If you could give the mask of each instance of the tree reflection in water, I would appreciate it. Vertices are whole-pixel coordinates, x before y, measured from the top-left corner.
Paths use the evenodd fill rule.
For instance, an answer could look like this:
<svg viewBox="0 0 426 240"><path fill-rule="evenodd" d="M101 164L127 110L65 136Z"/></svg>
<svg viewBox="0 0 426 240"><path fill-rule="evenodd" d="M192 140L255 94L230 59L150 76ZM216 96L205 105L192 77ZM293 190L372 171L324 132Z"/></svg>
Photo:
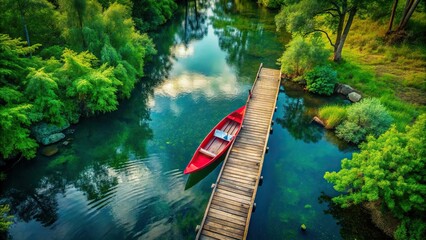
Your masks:
<svg viewBox="0 0 426 240"><path fill-rule="evenodd" d="M319 141L322 137L324 132L322 128L312 124L311 123L312 116L306 113L304 101L302 98L287 98L283 106L284 110L284 116L276 118L276 122L284 128L286 128L289 132L295 139L304 141L306 143L315 143Z"/></svg>
<svg viewBox="0 0 426 240"><path fill-rule="evenodd" d="M11 212L18 218L27 222L33 220L39 221L45 227L52 225L58 218L57 212L58 208L58 204L56 199L56 195L65 193L65 189L66 183L59 172L55 172L54 174L48 177L42 177L36 187L27 189L20 189L14 188L9 190L5 195L7 200L11 207Z"/></svg>
<svg viewBox="0 0 426 240"><path fill-rule="evenodd" d="M182 49L183 51L187 51L189 43L194 40L199 40L208 34L208 21L207 10L209 6L209 1L199 0L190 1L190 0L184 1L185 6L180 6L179 11L176 13L175 20L166 23L168 26L161 29L162 31L156 33L154 32L150 34L154 42L162 44L156 44L157 53L146 65L147 72L146 74L147 78L145 80L159 84L168 78L173 65L172 61L176 56L176 48Z"/></svg>
<svg viewBox="0 0 426 240"><path fill-rule="evenodd" d="M226 1L222 0L216 2L213 10L214 14L211 19L213 24L215 34L219 40L219 45L221 49L228 53L227 60L228 64L236 67L238 75L242 75L251 81L257 69L253 67L252 62L264 63L267 67L274 67L277 57L281 55L283 50L283 46L289 41L290 35L285 32L276 32L275 22L271 15L271 11L265 8L259 7L255 1Z"/></svg>
<svg viewBox="0 0 426 240"><path fill-rule="evenodd" d="M197 0L191 1L185 0L185 12L184 25L183 29L183 33L177 33L183 37L183 41L185 46L192 40L199 40L203 38L203 37L207 35L208 31L207 13L208 1L201 1Z"/></svg>
<svg viewBox="0 0 426 240"><path fill-rule="evenodd" d="M370 218L365 217L369 215L368 211L360 205L356 205L346 208L342 208L338 205L333 202L331 197L323 193L318 199L319 203L325 203L329 206L323 213L331 215L337 220L337 224L341 225L340 232L342 239L357 239L361 240L380 239L386 240L391 238L386 235L373 224Z"/></svg>
<svg viewBox="0 0 426 240"><path fill-rule="evenodd" d="M115 188L118 184L117 172L128 174L129 169L124 167L131 159L144 158L148 155L147 150L147 142L153 137L153 133L149 126L150 117L150 111L147 105L149 94L155 84L146 83L138 86L139 94L133 94L131 99L123 103L120 109L116 112L100 116L95 119L83 120L76 128L72 143L67 146L60 146L60 154L48 159L39 156L35 161L45 161L48 165L24 163L28 165L27 171L31 174L31 186L24 185L29 179L21 183L18 179L11 183L7 183L10 187L8 191L3 194L2 202L10 204L12 213L20 221L28 222L34 220L38 221L45 227L50 226L58 220L58 198L65 197L67 187L74 187L82 191L88 200L98 209L108 204L107 198L114 196ZM142 87L146 91L141 91Z"/></svg>

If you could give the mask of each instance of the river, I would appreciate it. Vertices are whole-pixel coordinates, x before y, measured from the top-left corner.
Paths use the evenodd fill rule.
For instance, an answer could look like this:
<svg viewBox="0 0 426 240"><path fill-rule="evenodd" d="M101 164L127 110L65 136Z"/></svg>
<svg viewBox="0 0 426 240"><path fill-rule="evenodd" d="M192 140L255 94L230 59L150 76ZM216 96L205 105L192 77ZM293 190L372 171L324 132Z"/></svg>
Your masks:
<svg viewBox="0 0 426 240"><path fill-rule="evenodd" d="M213 126L228 113L243 105L259 66L263 62L266 67L277 68L276 61L284 50L284 46L289 40L289 34L275 32L274 13L259 7L252 1L196 1L182 5L174 18L153 36L158 53L146 67L145 76L133 92L131 98L122 102L116 112L81 120L67 135L68 145L59 144L60 153L50 158L39 156L35 159L21 163L10 171L1 188L1 203L10 203L14 216L14 223L9 231L13 239L194 239L195 226L201 222L211 191L210 186L216 179L220 169L221 162L197 174L189 176L183 174L183 170L200 142ZM345 101L337 96L325 98L309 94L291 83L284 83L281 88L274 117L274 131L269 140L270 151L266 156L262 174L265 179L256 196L257 209L252 216L248 239L355 239L379 239L384 237L371 223L368 215L360 208L341 209L330 203L330 198L338 194L323 178L325 171L339 170L341 158L350 157L355 149L339 141L329 132L309 122L319 105ZM302 223L308 227L306 232L299 231Z"/></svg>

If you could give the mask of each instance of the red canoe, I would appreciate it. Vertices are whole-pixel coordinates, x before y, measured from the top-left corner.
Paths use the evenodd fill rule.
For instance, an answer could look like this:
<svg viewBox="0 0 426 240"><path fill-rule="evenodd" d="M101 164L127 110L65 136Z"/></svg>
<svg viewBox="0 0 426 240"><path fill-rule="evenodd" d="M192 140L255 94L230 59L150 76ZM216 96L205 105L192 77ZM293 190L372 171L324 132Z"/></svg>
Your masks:
<svg viewBox="0 0 426 240"><path fill-rule="evenodd" d="M245 113L245 106L243 106L238 109L227 116L218 123L210 132L205 138L195 152L191 160L185 169L184 174L192 173L201 169L209 165L219 158L228 148L239 132L241 128Z"/></svg>

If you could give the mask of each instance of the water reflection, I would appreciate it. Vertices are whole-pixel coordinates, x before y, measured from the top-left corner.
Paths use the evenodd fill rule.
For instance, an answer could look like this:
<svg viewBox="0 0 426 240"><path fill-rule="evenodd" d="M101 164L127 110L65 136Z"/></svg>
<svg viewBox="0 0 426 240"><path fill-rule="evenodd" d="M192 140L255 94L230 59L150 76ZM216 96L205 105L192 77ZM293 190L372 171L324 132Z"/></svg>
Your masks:
<svg viewBox="0 0 426 240"><path fill-rule="evenodd" d="M76 127L69 145L60 147L60 155L50 158L42 158L23 163L9 173L10 178L2 186L2 201L10 203L16 218L10 234L16 239L150 239L154 238L173 239L194 238L194 226L200 223L211 192L211 183L215 181L220 168L213 165L211 171L188 177L181 174L197 146L213 126L228 113L241 106L245 101L260 62L271 68L283 51L284 35L275 35L275 26L272 13L265 9L258 9L255 1L188 1L188 5L182 5L174 20L155 34L154 39L158 53L146 67L146 76L137 86L131 98L122 102L118 111L82 121ZM253 215L249 235L253 239L280 239L292 235L300 226L300 219L306 220L311 227L317 222L321 223L317 232L333 233L339 230L331 216L322 214L323 208L316 201L320 191L325 189L333 193L332 187L323 178L323 172L336 170L340 165L339 160L350 155L339 151L330 142L328 135L309 125L307 120L313 113L315 108L326 101L285 85L284 91L280 94L277 125L269 141L271 148L264 165L265 180L257 195L258 210ZM296 128L305 132L297 133Z"/></svg>
<svg viewBox="0 0 426 240"><path fill-rule="evenodd" d="M337 223L341 226L340 230L340 234L343 239L359 239L363 240L376 239L388 240L392 239L372 224L370 219L364 216L369 215L368 211L360 205L356 205L346 208L342 208L331 200L333 198L323 193L318 199L319 203L324 203L328 205L328 209L323 212L326 214L333 216L334 219L337 219Z"/></svg>
<svg viewBox="0 0 426 240"><path fill-rule="evenodd" d="M323 129L315 125L312 125L311 122L312 116L306 114L306 110L303 98L288 98L282 107L284 108L284 117L277 117L276 122L288 130L291 135L296 139L304 141L306 143L316 143L322 138L323 134Z"/></svg>
<svg viewBox="0 0 426 240"><path fill-rule="evenodd" d="M26 222L33 220L39 221L44 227L52 225L58 218L57 212L58 208L58 204L56 199L56 195L65 192L65 185L63 180L59 173L52 176L42 178L36 187L31 189L10 189L5 195L9 202L13 214L18 218Z"/></svg>
<svg viewBox="0 0 426 240"><path fill-rule="evenodd" d="M183 32L181 35L184 37L182 38L185 45L189 43L192 40L199 40L206 36L208 31L207 10L209 6L209 1L196 0L192 1L186 0L185 3L185 12Z"/></svg>
<svg viewBox="0 0 426 240"><path fill-rule="evenodd" d="M275 30L274 18L270 16L275 13L267 9L258 7L256 1L228 1L223 0L216 1L214 6L212 20L215 35L218 36L221 49L227 52L227 63L236 67L239 75L246 75L250 80L257 70L249 63L257 61L258 63L263 62L266 66L270 67L274 66L277 58L282 52L284 44L290 39L289 35L283 32L277 33Z"/></svg>
<svg viewBox="0 0 426 240"><path fill-rule="evenodd" d="M194 173L190 174L188 178L185 186L185 190L188 190L202 180L214 170L222 163L225 158L226 154L225 154L222 156L213 163L205 168L201 170Z"/></svg>
<svg viewBox="0 0 426 240"><path fill-rule="evenodd" d="M198 98L202 96L206 98L212 98L216 96L218 92L229 98L232 98L238 95L240 95L243 90L240 88L240 84L237 80L236 76L232 72L228 71L224 71L221 76L207 76L202 74L191 72L185 72L173 77L169 78L168 81L155 90L156 94L163 96L167 96L173 98L175 98L183 94L187 94L191 93L193 98ZM151 101L151 107L153 104Z"/></svg>

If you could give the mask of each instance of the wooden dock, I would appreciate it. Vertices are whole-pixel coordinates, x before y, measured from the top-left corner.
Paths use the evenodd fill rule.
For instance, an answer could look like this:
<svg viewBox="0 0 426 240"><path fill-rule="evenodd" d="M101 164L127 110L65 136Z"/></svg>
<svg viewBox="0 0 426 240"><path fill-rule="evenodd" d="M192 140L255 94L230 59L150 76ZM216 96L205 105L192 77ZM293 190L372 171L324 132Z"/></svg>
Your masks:
<svg viewBox="0 0 426 240"><path fill-rule="evenodd" d="M279 70L264 68L261 64L254 83L250 92L246 105L246 114L243 123L243 127L234 142L229 149L216 182L213 186L213 190L202 221L201 225L197 227L197 234L196 239L246 239L257 190L259 183L265 154L267 150L267 143L271 129L272 121L279 90L281 76Z"/></svg>

